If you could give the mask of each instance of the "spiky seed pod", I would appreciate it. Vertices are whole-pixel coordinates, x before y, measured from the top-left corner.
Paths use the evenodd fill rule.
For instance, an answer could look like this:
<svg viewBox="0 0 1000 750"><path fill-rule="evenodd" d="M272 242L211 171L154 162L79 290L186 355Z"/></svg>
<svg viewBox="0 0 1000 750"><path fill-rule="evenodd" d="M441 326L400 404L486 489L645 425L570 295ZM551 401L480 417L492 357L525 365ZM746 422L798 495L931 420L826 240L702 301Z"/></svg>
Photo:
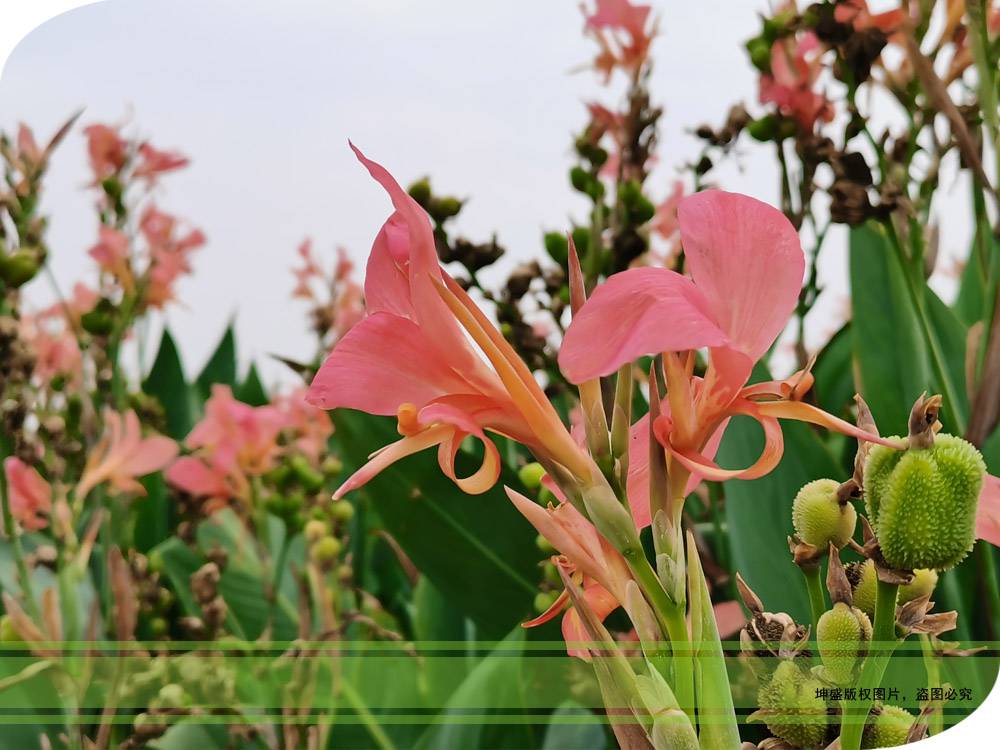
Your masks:
<svg viewBox="0 0 1000 750"><path fill-rule="evenodd" d="M874 617L877 591L877 574L874 563L871 559L860 562L851 563L846 568L847 575L852 587L854 605L870 617Z"/></svg>
<svg viewBox="0 0 1000 750"><path fill-rule="evenodd" d="M894 568L909 570L921 568L940 570L950 569L960 562L972 548L975 538L975 519L978 501L985 473L985 466L981 453L970 443L953 435L938 434L929 447L910 446L905 452L883 446L873 446L866 463L864 481L866 505L886 562Z"/></svg>
<svg viewBox="0 0 1000 750"><path fill-rule="evenodd" d="M899 707L887 705L873 707L863 733L861 747L865 750L871 750L877 748L890 748L906 744L909 732L915 720L910 713Z"/></svg>
<svg viewBox="0 0 1000 750"><path fill-rule="evenodd" d="M938 579L938 575L936 571L928 569L919 569L914 571L914 576L911 582L900 586L898 590L897 606L901 606L906 603L924 596L932 594L936 586Z"/></svg>
<svg viewBox="0 0 1000 750"><path fill-rule="evenodd" d="M793 502L793 525L799 537L808 544L824 550L832 543L839 549L843 547L853 536L857 519L856 511L850 503L840 498L838 494L839 483L831 479L819 479L806 484L800 489Z"/></svg>
<svg viewBox="0 0 1000 750"><path fill-rule="evenodd" d="M865 653L872 634L872 627L868 615L864 612L843 602L839 602L821 616L817 624L817 637L818 647L828 679L837 684L846 684L851 681L856 666Z"/></svg>
<svg viewBox="0 0 1000 750"><path fill-rule="evenodd" d="M797 747L815 747L823 741L827 724L827 705L818 692L823 686L821 682L807 673L792 660L784 660L778 665L770 681L761 686L758 692L758 701L769 730L774 735Z"/></svg>

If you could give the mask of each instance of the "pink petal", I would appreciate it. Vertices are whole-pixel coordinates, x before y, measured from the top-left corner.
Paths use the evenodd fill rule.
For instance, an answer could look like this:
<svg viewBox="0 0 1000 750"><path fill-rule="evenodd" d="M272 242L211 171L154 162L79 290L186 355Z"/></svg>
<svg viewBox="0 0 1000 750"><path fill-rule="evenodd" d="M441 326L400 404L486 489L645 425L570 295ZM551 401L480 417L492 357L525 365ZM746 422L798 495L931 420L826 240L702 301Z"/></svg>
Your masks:
<svg viewBox="0 0 1000 750"><path fill-rule="evenodd" d="M121 466L118 470L123 474L134 477L141 477L160 470L168 464L177 456L178 447L175 441L163 436L152 436L141 441L134 452Z"/></svg>
<svg viewBox="0 0 1000 750"><path fill-rule="evenodd" d="M976 536L996 546L1000 546L1000 479L992 475L986 475L980 497L976 520Z"/></svg>
<svg viewBox="0 0 1000 750"><path fill-rule="evenodd" d="M804 257L797 233L786 217L778 209L744 195L711 190L697 193L682 200L678 208L678 216L685 255L694 282L708 303L711 315L730 340L726 343L756 361L765 353L783 329L796 305L804 275ZM674 327L675 323L669 319L660 325ZM714 346L722 341L703 344Z"/></svg>
<svg viewBox="0 0 1000 750"><path fill-rule="evenodd" d="M579 614L574 606L565 613L562 624L562 633L567 645L567 653L571 656L577 657L586 661L590 661L590 650L588 646L594 642L583 624ZM603 622L620 604L614 596L596 581L588 580L584 584L583 597L587 605L596 617Z"/></svg>
<svg viewBox="0 0 1000 750"><path fill-rule="evenodd" d="M656 268L636 268L614 275L598 287L573 319L564 339L559 356L559 367L571 382L579 383L612 373L622 365L644 355L668 351L681 351L725 344L729 341L712 315L710 303L690 280L672 271Z"/></svg>
<svg viewBox="0 0 1000 750"><path fill-rule="evenodd" d="M717 603L713 607L713 609L720 638L725 639L738 633L740 629L746 625L747 619L741 606L738 602L731 600Z"/></svg>
<svg viewBox="0 0 1000 750"><path fill-rule="evenodd" d="M198 459L193 457L182 457L173 463L166 472L166 479L168 483L192 495L199 496L228 496L229 490L223 477Z"/></svg>
<svg viewBox="0 0 1000 750"><path fill-rule="evenodd" d="M367 263L364 288L365 302L369 314L380 312L388 312L398 316L414 319L415 315L410 301L409 280L406 268L409 261L409 232L405 219L401 213L397 211L386 221L375 240Z"/></svg>
<svg viewBox="0 0 1000 750"><path fill-rule="evenodd" d="M306 396L308 403L324 409L351 408L374 414L395 415L400 405L407 402L422 406L440 396L450 393L472 392L469 386L451 366L449 361L438 356L421 328L411 320L384 312L379 312L369 316L353 327L337 344L311 383Z"/></svg>

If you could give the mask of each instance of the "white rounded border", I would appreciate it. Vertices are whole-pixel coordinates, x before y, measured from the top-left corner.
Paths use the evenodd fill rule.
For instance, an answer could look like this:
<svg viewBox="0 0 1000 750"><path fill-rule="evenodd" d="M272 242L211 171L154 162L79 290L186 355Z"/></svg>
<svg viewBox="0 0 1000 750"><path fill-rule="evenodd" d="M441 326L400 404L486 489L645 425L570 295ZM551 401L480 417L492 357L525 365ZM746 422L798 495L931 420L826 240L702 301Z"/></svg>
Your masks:
<svg viewBox="0 0 1000 750"><path fill-rule="evenodd" d="M96 3L102 0L13 0L0 11L0 77L2 75L9 57L19 42L44 22L73 9ZM1000 728L1000 681L997 682L986 700L974 714L942 734L919 743L919 747L929 750L944 750L963 747L988 747L991 743L981 744Z"/></svg>

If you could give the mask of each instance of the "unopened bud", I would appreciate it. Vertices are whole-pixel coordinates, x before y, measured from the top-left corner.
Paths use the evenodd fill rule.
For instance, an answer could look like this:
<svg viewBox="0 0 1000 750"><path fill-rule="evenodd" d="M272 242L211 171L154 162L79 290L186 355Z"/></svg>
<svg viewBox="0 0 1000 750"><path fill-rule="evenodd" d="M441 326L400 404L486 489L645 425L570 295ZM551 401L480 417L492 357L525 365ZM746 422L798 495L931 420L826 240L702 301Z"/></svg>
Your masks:
<svg viewBox="0 0 1000 750"><path fill-rule="evenodd" d="M528 489L535 489L539 487L542 479L546 473L544 468L538 462L534 462L523 465L518 471L518 476L523 485Z"/></svg>
<svg viewBox="0 0 1000 750"><path fill-rule="evenodd" d="M793 525L798 535L803 541L825 551L831 543L839 549L846 545L854 533L857 517L854 507L848 502L841 502L838 493L839 483L831 479L819 479L808 483L800 489L793 502Z"/></svg>

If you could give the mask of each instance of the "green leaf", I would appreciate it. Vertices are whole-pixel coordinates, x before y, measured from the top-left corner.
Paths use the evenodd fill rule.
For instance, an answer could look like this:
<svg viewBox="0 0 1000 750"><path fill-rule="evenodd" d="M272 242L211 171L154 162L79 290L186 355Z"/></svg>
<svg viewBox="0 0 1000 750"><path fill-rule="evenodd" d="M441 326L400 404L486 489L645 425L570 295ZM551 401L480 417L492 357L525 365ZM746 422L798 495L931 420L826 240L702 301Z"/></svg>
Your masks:
<svg viewBox="0 0 1000 750"><path fill-rule="evenodd" d="M174 521L173 504L169 498L162 474L158 473L143 478L142 483L147 493L146 497L137 499L135 503L135 518L134 543L137 550L145 553L169 537Z"/></svg>
<svg viewBox="0 0 1000 750"><path fill-rule="evenodd" d="M203 558L192 550L176 537L171 537L154 548L150 554L151 563L160 568L169 580L182 610L188 616L200 616L201 611L195 600L191 591L190 576L205 562Z"/></svg>
<svg viewBox="0 0 1000 750"><path fill-rule="evenodd" d="M421 571L460 613L474 619L483 638L500 638L531 613L539 575L537 564L541 556L534 544L536 533L512 505L501 486L521 487L514 471L505 466L498 485L480 496L467 496L442 474L436 460L436 452L431 450L409 457L384 470L361 490L368 496L383 525ZM343 409L335 412L336 438L346 464L359 467L373 451L398 439L392 420ZM468 456L460 456L459 474L470 471Z"/></svg>
<svg viewBox="0 0 1000 750"><path fill-rule="evenodd" d="M567 701L558 707L553 713L545 735L542 750L565 750L569 748L584 750L604 750L607 746L607 736L603 722L591 711L571 701Z"/></svg>
<svg viewBox="0 0 1000 750"><path fill-rule="evenodd" d="M235 334L231 323L226 329L218 345L196 380L197 389L203 399L208 399L213 384L222 384L227 385L235 389L237 384L237 366Z"/></svg>
<svg viewBox="0 0 1000 750"><path fill-rule="evenodd" d="M695 674L698 715L709 719L699 721L699 743L701 750L724 750L738 747L740 739L726 665L710 594L701 564L699 555L692 533L687 532L687 560L688 596L690 604L691 636Z"/></svg>
<svg viewBox="0 0 1000 750"><path fill-rule="evenodd" d="M152 367L143 385L143 390L159 400L165 411L168 436L180 441L187 435L194 423L196 411L194 406L192 390L186 381L180 356L173 338L168 329L164 329L156 358Z"/></svg>
<svg viewBox="0 0 1000 750"><path fill-rule="evenodd" d="M255 364L251 364L246 377L235 390L235 397L239 400L252 406L262 406L269 403L269 398L261 380Z"/></svg>
<svg viewBox="0 0 1000 750"><path fill-rule="evenodd" d="M412 602L415 640L422 643L435 642L462 642L466 640L466 620L457 614L446 598L436 589L426 576L422 576L418 582L413 594ZM428 702L432 705L443 705L448 696L458 687L459 681L455 678L460 673L442 659L432 658L425 662Z"/></svg>
<svg viewBox="0 0 1000 750"><path fill-rule="evenodd" d="M850 322L841 327L827 343L819 353L812 371L815 378L815 384L812 391L819 406L830 413L841 416L846 415L853 400L855 389L852 367L853 353L853 336Z"/></svg>

